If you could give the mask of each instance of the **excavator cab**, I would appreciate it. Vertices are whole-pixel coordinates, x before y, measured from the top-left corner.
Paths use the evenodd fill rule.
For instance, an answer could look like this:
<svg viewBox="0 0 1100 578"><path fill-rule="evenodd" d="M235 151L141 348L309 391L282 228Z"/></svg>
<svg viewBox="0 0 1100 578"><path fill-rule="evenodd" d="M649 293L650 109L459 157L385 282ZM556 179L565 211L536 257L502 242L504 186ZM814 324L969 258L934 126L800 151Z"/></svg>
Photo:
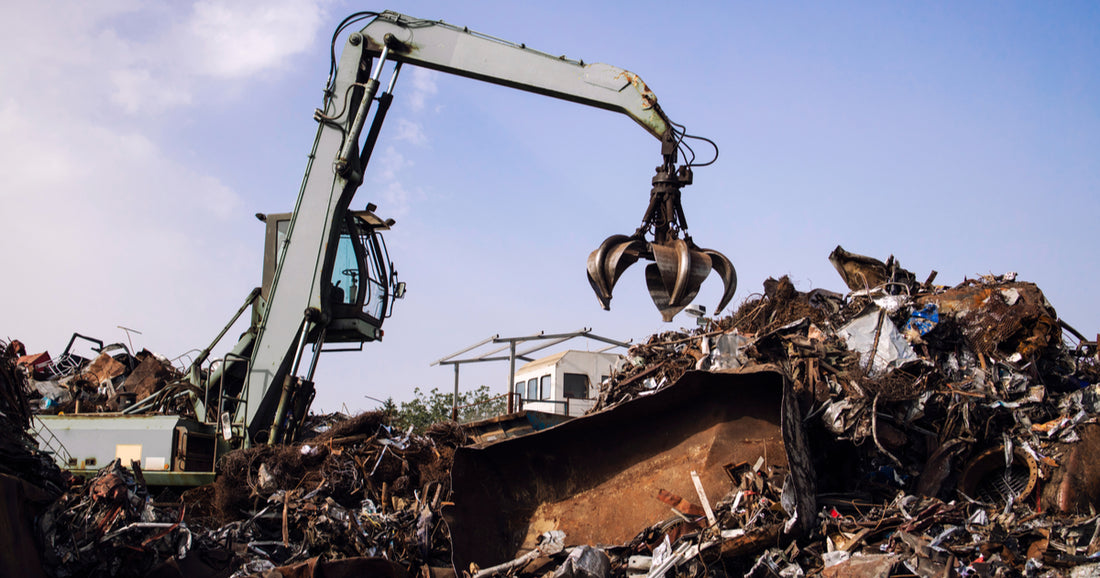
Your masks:
<svg viewBox="0 0 1100 578"><path fill-rule="evenodd" d="M382 323L390 314L394 300L403 297L406 284L397 280L397 273L390 260L382 232L388 230L394 223L393 219L383 219L374 213L375 206L369 203L365 211L346 211L339 228L333 264L329 265L328 283L323 290L328 290L326 311L331 319L326 329L325 342L358 343L382 339ZM261 297L267 302L291 221L292 213L264 215L262 219L266 222L264 269Z"/></svg>
<svg viewBox="0 0 1100 578"><path fill-rule="evenodd" d="M382 231L388 230L393 223L392 219L382 220L369 208L365 211L348 211L340 233L329 285L332 320L327 329L326 342L360 342L381 339L381 325L388 316L394 299L403 297L405 283L397 281L397 274L389 258Z"/></svg>

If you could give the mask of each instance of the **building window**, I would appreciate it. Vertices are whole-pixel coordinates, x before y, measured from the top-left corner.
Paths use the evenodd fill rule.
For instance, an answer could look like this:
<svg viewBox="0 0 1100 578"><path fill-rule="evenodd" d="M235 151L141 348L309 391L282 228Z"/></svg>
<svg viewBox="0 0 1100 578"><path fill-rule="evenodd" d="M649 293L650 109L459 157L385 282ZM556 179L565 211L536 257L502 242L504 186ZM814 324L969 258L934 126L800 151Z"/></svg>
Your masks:
<svg viewBox="0 0 1100 578"><path fill-rule="evenodd" d="M548 400L552 399L551 375L546 375L541 377L540 382L540 392L542 400Z"/></svg>
<svg viewBox="0 0 1100 578"><path fill-rule="evenodd" d="M521 381L515 383L515 393L522 398L524 393L525 386L525 382Z"/></svg>
<svg viewBox="0 0 1100 578"><path fill-rule="evenodd" d="M527 393L526 400L538 400L538 378L532 378L527 381Z"/></svg>
<svg viewBox="0 0 1100 578"><path fill-rule="evenodd" d="M586 399L588 396L588 377L586 374L564 373L563 398Z"/></svg>

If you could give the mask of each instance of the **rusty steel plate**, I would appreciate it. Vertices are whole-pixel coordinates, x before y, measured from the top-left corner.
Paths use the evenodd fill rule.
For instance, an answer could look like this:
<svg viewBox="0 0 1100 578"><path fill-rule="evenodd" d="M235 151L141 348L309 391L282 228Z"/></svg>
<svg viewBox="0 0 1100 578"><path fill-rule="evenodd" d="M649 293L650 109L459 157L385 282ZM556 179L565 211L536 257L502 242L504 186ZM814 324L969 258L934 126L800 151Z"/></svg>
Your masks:
<svg viewBox="0 0 1100 578"><path fill-rule="evenodd" d="M643 529L674 515L658 495L663 490L700 502L690 474L697 471L712 505L727 495L733 487L724 467L729 464L754 463L763 456L767 467L788 468L788 455L781 424L785 379L778 371L760 370L741 373L688 372L675 384L642 398L532 434L485 446L460 448L456 453L452 476L454 504L445 511L451 534L455 569L466 570L472 561L483 567L503 563L534 547L537 535L549 530L563 530L567 545L610 545L627 543Z"/></svg>

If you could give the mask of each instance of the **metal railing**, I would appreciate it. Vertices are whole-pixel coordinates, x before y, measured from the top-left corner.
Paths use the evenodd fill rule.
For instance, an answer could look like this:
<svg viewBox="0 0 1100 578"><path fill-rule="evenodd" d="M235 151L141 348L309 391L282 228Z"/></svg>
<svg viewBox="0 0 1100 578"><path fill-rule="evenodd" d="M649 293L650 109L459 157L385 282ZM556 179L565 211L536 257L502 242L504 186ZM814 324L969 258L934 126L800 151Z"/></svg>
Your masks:
<svg viewBox="0 0 1100 578"><path fill-rule="evenodd" d="M218 408L214 419L217 424L217 429L228 442L224 429L227 425L222 419L226 402L232 402L234 410L233 415L248 416L248 398L249 374L251 358L230 352L225 355L220 375ZM225 385L225 378L232 360L245 363L245 379L240 390L235 397L226 393ZM241 436L248 424L244 421L234 422L231 416L228 425L230 432L230 438L234 434L233 429L239 429Z"/></svg>
<svg viewBox="0 0 1100 578"><path fill-rule="evenodd" d="M37 437L40 447L43 451L52 455L60 468L67 468L75 465L75 461L64 445L39 417L38 414L32 414L37 426Z"/></svg>
<svg viewBox="0 0 1100 578"><path fill-rule="evenodd" d="M513 393L517 398L517 411L521 411L526 407L532 404L537 404L541 403L559 406L563 409L562 415L572 416L571 410L579 406L582 412L587 411L590 406L597 401L593 398L567 398L560 400L525 398L520 393ZM579 402L589 402L588 407L584 404ZM556 411L552 413L560 413Z"/></svg>
<svg viewBox="0 0 1100 578"><path fill-rule="evenodd" d="M474 416L465 418L461 418L462 410L466 409L475 408L497 402L502 399L508 397L509 394L502 394L484 400L459 406L453 406L451 414L452 420L464 423L478 419L482 419L494 416L487 416L483 415L479 412ZM505 402L504 409L501 414L506 413L507 404Z"/></svg>

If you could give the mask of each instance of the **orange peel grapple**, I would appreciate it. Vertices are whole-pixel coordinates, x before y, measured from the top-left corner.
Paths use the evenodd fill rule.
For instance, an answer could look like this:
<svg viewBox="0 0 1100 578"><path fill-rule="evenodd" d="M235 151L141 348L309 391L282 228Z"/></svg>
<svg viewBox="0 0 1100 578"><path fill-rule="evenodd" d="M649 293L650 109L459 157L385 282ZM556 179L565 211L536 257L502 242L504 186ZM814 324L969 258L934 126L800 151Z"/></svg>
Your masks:
<svg viewBox="0 0 1100 578"><path fill-rule="evenodd" d="M604 309L609 310L613 288L626 269L640 258L651 262L645 269L646 282L652 299L666 322L690 304L697 295L703 282L713 269L723 279L724 289L715 313L721 311L731 300L736 290L736 272L730 260L718 251L698 247L687 232L687 225L681 202L681 189L692 182L692 171L689 164L676 168L676 146L667 138L663 150L665 162L656 169L649 204L639 228L631 235L611 235L587 259L588 279Z"/></svg>

